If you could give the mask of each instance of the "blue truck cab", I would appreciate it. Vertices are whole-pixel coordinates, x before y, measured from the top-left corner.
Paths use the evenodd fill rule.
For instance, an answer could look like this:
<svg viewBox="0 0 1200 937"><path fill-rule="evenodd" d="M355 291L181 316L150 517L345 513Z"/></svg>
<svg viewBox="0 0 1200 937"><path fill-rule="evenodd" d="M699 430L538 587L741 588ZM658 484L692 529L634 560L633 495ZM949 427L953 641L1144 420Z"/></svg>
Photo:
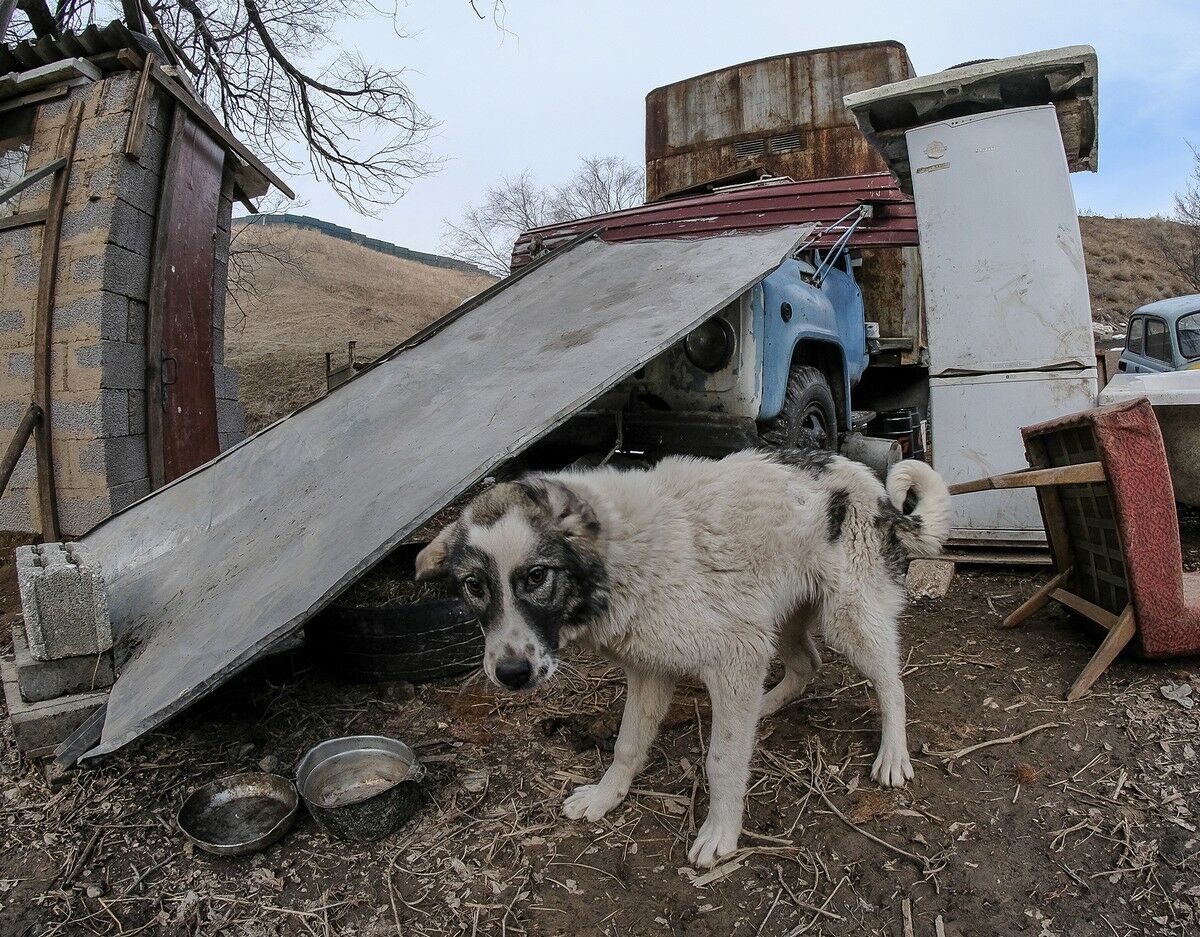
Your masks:
<svg viewBox="0 0 1200 937"><path fill-rule="evenodd" d="M676 452L715 456L746 447L808 445L835 450L852 427L851 394L870 362L863 294L855 278L855 262L846 246L825 250L811 249L794 254L758 283L644 367L636 371L551 436L551 445L573 444L582 451L617 450L656 456Z"/></svg>

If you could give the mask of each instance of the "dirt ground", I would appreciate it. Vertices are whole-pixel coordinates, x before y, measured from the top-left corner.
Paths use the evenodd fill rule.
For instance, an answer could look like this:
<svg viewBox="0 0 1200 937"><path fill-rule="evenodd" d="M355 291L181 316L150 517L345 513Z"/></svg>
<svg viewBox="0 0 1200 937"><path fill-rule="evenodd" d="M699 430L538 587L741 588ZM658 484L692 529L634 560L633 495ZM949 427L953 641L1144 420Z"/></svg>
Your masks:
<svg viewBox="0 0 1200 937"><path fill-rule="evenodd" d="M19 759L4 723L0 794L0 934L462 935L671 934L703 935L896 934L934 935L1197 933L1200 921L1198 713L1160 690L1200 678L1195 661L1117 663L1086 699L1068 706L1061 695L1095 647L1096 637L1060 610L1043 612L1018 631L997 631L998 621L1035 588L1045 574L960 570L946 599L915 602L902 623L916 782L903 791L879 791L867 776L877 739L876 714L866 687L837 658L827 663L806 698L760 726L742 851L710 875L696 877L685 865L686 844L703 816L707 700L697 687L682 687L647 771L630 799L598 826L564 820L562 795L606 765L623 697L621 675L598 662L576 657L553 686L523 698L500 695L476 677L436 685L376 687L333 683L299 651L272 658L100 769L79 773L53 793L36 767ZM174 816L187 791L215 777L262 766L287 774L307 748L325 738L355 732L391 734L414 744L430 771L429 802L390 839L365 847L331 841L304 814L282 842L253 857L221 860L190 849L175 828ZM1200 566L1200 526L1193 515L1185 532L1189 568ZM11 587L5 587L5 627L13 619ZM12 583L9 552L2 579Z"/></svg>

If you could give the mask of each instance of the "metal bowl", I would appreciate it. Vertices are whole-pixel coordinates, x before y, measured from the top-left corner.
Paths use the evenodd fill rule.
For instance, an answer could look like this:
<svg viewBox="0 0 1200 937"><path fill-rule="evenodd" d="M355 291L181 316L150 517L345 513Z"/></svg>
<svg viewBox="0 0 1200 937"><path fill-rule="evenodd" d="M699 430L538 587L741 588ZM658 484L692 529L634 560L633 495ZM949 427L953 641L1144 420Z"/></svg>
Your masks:
<svg viewBox="0 0 1200 937"><path fill-rule="evenodd" d="M414 813L423 798L422 778L425 772L410 748L398 740L377 736L353 736L326 741L312 748L298 764L296 786L317 823L330 835L356 842L372 842L387 836Z"/></svg>
<svg viewBox="0 0 1200 937"><path fill-rule="evenodd" d="M195 790L186 798L177 815L177 823L183 834L198 847L210 853L228 856L242 855L263 849L280 839L292 825L298 810L299 800L295 785L286 778L273 774L250 772L217 779Z"/></svg>

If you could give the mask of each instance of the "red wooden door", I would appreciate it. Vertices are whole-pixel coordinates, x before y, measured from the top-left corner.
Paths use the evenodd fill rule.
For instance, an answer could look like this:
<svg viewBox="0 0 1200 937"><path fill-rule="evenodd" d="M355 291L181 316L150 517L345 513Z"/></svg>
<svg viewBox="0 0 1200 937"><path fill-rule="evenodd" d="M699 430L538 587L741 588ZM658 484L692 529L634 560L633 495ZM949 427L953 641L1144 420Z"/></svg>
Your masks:
<svg viewBox="0 0 1200 937"><path fill-rule="evenodd" d="M223 149L180 107L176 108L160 203L148 346L150 380L148 388L147 414L157 410L161 444L156 443L152 417L149 442L154 486L173 480L219 454L214 371L212 318L216 228L224 157Z"/></svg>

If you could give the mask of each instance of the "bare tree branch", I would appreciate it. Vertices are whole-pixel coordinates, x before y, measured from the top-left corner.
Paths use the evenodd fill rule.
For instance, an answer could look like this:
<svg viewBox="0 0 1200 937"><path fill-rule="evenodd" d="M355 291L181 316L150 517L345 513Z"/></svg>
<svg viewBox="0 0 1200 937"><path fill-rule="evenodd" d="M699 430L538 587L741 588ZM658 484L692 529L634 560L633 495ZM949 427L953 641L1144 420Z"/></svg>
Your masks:
<svg viewBox="0 0 1200 937"><path fill-rule="evenodd" d="M373 0L57 0L53 12L45 0L15 0L25 19L17 18L10 33L14 39L77 30L101 16L140 20L139 9L168 58L188 71L197 90L228 127L276 165L295 174L305 173L325 182L350 205L364 214L398 199L411 181L440 167L428 148L428 135L437 124L416 102L404 80L405 69L368 63L354 50L340 47L335 28L347 20L387 19L393 30L398 8L379 8ZM503 29L504 0L488 0L496 28ZM475 0L467 9L481 15L482 0Z"/></svg>
<svg viewBox="0 0 1200 937"><path fill-rule="evenodd" d="M1191 175L1184 188L1176 194L1173 219L1179 226L1164 226L1156 232L1155 239L1167 267L1187 282L1191 287L1200 293L1200 150L1190 145L1193 156L1193 163Z"/></svg>
<svg viewBox="0 0 1200 937"><path fill-rule="evenodd" d="M528 171L514 177L506 177L486 189L480 202L469 206L458 221L445 223L444 246L451 255L475 264L498 276L508 275L513 244L521 232L548 224L632 207L644 201L644 170L618 157L583 157L578 168L567 184L553 188L545 188L536 183Z"/></svg>

